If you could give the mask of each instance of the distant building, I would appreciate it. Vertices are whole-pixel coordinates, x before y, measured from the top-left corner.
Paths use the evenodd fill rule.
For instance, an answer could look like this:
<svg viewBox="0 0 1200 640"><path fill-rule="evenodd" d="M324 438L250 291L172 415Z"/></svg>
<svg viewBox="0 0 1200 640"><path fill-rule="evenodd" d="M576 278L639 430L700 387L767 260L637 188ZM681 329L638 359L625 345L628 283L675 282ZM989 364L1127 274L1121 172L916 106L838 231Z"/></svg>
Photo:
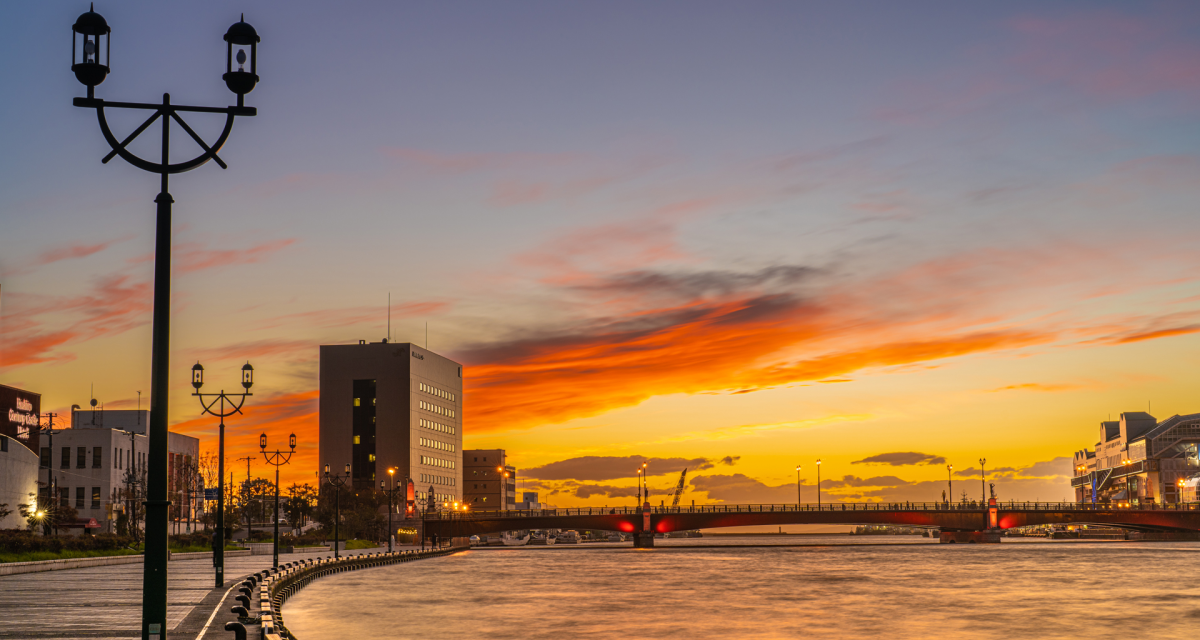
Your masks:
<svg viewBox="0 0 1200 640"><path fill-rule="evenodd" d="M517 508L516 494L517 478L517 469L507 463L505 449L494 450L469 450L463 452L463 501L473 510L511 510Z"/></svg>
<svg viewBox="0 0 1200 640"><path fill-rule="evenodd" d="M44 431L39 464L39 503L55 499L76 509L80 519L95 519L102 525L116 511L124 510L129 500L141 499L130 494L131 482L142 481L149 449L145 426L149 419L149 411L96 411L73 411L72 420L73 428ZM190 436L168 432L168 497L172 502L172 518L188 517L188 488L191 483L193 504L192 515L196 515L200 499L195 475L185 474L185 469L194 469L199 453L199 439ZM118 424L128 428L113 427Z"/></svg>
<svg viewBox="0 0 1200 640"><path fill-rule="evenodd" d="M522 501L516 503L515 508L519 510L536 510L546 508L539 502L539 494L536 492L522 492Z"/></svg>
<svg viewBox="0 0 1200 640"><path fill-rule="evenodd" d="M31 451L37 452L39 447L40 394L3 385L0 385L0 434L8 436L26 447Z"/></svg>
<svg viewBox="0 0 1200 640"><path fill-rule="evenodd" d="M1075 452L1073 459L1075 476L1072 480L1076 501L1086 503L1110 503L1139 505L1176 503L1184 499L1183 491L1189 480L1200 472L1200 458L1197 453L1200 442L1200 414L1177 415L1160 422L1146 412L1123 412L1119 420L1100 422L1099 437L1094 450L1085 449Z"/></svg>
<svg viewBox="0 0 1200 640"><path fill-rule="evenodd" d="M376 488L388 478L387 470L394 467L397 487L408 477L413 480L418 498L440 501L460 501L462 493L462 405L462 365L412 343L360 343L347 345L324 345L320 347L319 449L318 462L321 477L327 463L332 474L342 473L349 462L355 488Z"/></svg>

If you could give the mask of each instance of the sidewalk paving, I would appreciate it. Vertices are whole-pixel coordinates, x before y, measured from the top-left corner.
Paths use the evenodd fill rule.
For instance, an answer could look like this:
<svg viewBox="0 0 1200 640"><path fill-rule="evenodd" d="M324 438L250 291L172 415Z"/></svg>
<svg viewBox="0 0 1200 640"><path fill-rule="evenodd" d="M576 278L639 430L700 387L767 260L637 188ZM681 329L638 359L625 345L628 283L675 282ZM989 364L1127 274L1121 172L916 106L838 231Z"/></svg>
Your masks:
<svg viewBox="0 0 1200 640"><path fill-rule="evenodd" d="M141 563L0 576L0 638L139 638L143 566ZM271 567L272 556L227 557L225 573L232 578L222 587L213 589L214 570L210 558L170 561L168 568L168 637L194 640L231 586L239 583L249 574ZM228 609L236 604L233 593L219 606L218 613L205 635L205 639L232 638L232 633L224 631L224 621L237 619ZM332 557L332 552L280 554L281 563L318 557ZM385 550L387 546L373 549L344 551L343 556ZM399 547L406 551L414 547Z"/></svg>

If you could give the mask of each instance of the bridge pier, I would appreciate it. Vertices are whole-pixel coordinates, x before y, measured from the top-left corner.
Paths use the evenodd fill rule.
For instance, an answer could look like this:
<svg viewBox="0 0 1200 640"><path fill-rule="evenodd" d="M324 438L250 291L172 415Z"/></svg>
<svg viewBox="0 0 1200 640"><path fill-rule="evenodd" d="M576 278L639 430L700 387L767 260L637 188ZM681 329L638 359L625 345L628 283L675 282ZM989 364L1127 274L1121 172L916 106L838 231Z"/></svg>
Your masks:
<svg viewBox="0 0 1200 640"><path fill-rule="evenodd" d="M964 543L1001 543L1001 536L999 530L988 530L984 531L941 531L939 542L943 544Z"/></svg>
<svg viewBox="0 0 1200 640"><path fill-rule="evenodd" d="M654 548L654 533L649 531L644 532L638 532L634 534L634 548Z"/></svg>

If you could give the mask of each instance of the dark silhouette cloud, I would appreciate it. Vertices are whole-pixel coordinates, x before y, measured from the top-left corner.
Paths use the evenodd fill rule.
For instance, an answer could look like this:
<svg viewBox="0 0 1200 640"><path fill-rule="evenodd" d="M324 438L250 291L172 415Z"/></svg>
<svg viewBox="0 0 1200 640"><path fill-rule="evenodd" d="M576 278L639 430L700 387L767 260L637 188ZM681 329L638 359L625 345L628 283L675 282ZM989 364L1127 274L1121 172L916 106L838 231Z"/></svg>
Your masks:
<svg viewBox="0 0 1200 640"><path fill-rule="evenodd" d="M545 480L561 480L600 481L636 477L637 470L645 461L650 476L681 473L685 467L691 472L709 469L719 462L725 464L733 464L739 457L728 456L718 462L707 458L649 458L641 456L584 456L550 463L542 466L527 469L522 472L524 477Z"/></svg>
<svg viewBox="0 0 1200 640"><path fill-rule="evenodd" d="M946 458L930 454L915 452L893 452L874 455L860 460L854 461L850 464L883 464L893 466L946 464Z"/></svg>

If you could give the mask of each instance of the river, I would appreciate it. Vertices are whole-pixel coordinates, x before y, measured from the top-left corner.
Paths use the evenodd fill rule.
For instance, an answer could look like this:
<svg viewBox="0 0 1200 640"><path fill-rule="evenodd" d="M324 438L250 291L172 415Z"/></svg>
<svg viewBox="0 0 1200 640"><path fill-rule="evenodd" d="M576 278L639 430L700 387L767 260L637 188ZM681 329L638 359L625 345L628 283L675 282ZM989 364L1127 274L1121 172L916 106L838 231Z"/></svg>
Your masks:
<svg viewBox="0 0 1200 640"><path fill-rule="evenodd" d="M792 536L657 540L653 551L595 545L479 549L431 560L346 573L320 579L288 600L282 613L289 628L300 640L379 637L424 639L717 638L960 638L985 639L1042 638L1191 638L1200 624L1200 588L1194 578L1200 543L1169 543L1009 540L997 545L945 545L911 536Z"/></svg>

